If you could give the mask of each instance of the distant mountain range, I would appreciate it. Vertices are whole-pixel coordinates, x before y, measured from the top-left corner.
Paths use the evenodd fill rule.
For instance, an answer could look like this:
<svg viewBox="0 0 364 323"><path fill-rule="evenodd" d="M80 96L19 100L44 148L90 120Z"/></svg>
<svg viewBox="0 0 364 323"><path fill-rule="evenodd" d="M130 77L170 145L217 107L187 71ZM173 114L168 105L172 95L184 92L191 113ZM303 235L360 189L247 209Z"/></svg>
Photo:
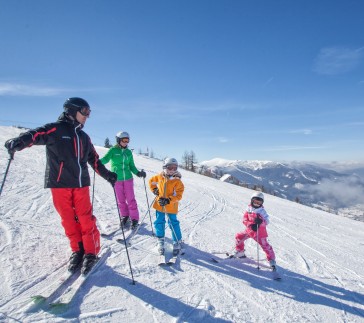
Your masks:
<svg viewBox="0 0 364 323"><path fill-rule="evenodd" d="M332 165L322 165L310 163L282 163L270 161L255 161L228 160L216 158L211 160L202 162L199 165L201 171L221 180L247 187L260 189L267 193L331 212L345 215L358 220L364 220L364 167L346 167L344 171L338 171L333 169Z"/></svg>

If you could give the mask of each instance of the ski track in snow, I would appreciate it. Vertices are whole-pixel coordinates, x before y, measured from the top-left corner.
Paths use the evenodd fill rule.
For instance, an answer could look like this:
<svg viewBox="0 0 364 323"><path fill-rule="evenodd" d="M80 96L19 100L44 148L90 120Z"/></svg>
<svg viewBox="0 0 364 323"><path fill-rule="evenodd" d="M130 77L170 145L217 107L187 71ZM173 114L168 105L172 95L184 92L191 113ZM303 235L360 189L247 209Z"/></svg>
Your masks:
<svg viewBox="0 0 364 323"><path fill-rule="evenodd" d="M181 170L185 193L179 209L179 218L187 252L172 266L159 267L156 263L158 254L150 223L156 216L152 208L149 216L148 206L155 197L147 189L148 203L143 179L134 178L134 187L141 218L145 216L144 224L130 242L128 249L136 285L131 285L131 277L124 244L115 241L122 236L120 232L109 238L102 238L102 243L112 249L112 254L93 276L86 282L69 307L52 312L46 304L35 305L30 302L30 296L36 294L63 274L70 251L58 216L54 209L49 191L43 188L45 163L44 147L34 147L15 154L0 200L0 270L3 280L0 296L0 322L221 322L364 322L363 250L364 240L362 223L327 213L267 195L265 205L272 220L268 227L269 239L276 253L278 266L283 279L279 282L272 280L263 252L259 250L261 271L256 268L257 251L255 242L251 239L246 242L247 259L241 261L233 259L216 264L211 262L210 250L232 251L235 233L244 229L240 219L253 191ZM112 187L97 174L93 184L93 172L90 168L91 183L90 194L94 193L93 209L101 232L109 232L119 227L120 223ZM149 177L161 171L161 161L135 155L136 166L147 171L146 186ZM0 126L0 137L4 140L13 137L21 130ZM5 169L7 162L5 149L0 144L0 168ZM166 227L166 252L171 254L171 231ZM108 150L97 148L101 157Z"/></svg>

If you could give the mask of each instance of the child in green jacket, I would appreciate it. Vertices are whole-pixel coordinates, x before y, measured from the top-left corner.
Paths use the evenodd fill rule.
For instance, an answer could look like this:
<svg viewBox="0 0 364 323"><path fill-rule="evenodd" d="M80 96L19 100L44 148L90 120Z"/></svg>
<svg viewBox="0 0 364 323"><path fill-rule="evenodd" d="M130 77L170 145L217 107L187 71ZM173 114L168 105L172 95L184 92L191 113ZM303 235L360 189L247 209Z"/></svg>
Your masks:
<svg viewBox="0 0 364 323"><path fill-rule="evenodd" d="M102 164L105 164L111 161L111 170L117 174L117 181L114 186L117 198L118 205L122 219L122 224L124 227L129 226L131 221L131 227L134 231L137 228L139 219L139 212L135 198L133 180L132 174L145 178L146 174L143 170L139 171L135 166L132 151L127 147L130 140L130 135L126 132L121 131L116 134L116 140L117 144L109 149L109 150L104 157L100 159Z"/></svg>

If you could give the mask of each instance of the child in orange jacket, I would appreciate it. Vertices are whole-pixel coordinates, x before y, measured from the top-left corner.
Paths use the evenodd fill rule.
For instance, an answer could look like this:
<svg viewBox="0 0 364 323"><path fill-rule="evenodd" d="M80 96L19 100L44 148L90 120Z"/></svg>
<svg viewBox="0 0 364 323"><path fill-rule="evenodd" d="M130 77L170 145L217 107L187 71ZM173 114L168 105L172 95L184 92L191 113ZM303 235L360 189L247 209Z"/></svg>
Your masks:
<svg viewBox="0 0 364 323"><path fill-rule="evenodd" d="M156 211L156 220L154 221L154 225L158 242L158 250L161 255L163 255L165 250L164 246L165 236L165 230L166 216L167 214L168 224L172 232L173 248L173 254L177 255L182 247L182 237L179 220L177 220L178 204L182 197L184 190L184 186L181 180L181 174L177 171L178 167L178 161L174 158L165 158L163 165L163 170L161 173L150 178L149 185L151 190L156 196L153 207Z"/></svg>

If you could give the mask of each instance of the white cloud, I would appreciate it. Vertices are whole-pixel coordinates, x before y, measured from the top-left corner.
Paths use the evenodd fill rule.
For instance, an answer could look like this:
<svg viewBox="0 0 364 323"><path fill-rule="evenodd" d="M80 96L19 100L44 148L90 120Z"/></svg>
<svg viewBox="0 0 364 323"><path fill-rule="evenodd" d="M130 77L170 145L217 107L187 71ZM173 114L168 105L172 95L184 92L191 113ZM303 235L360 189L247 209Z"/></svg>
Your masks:
<svg viewBox="0 0 364 323"><path fill-rule="evenodd" d="M315 194L318 200L323 200L329 202L332 206L337 207L346 207L353 206L357 204L364 204L364 186L357 177L353 176L352 177L340 179L335 181L330 180L326 179L322 181L319 185L313 185L308 187L308 190L312 193L310 194Z"/></svg>
<svg viewBox="0 0 364 323"><path fill-rule="evenodd" d="M227 143L228 141L228 139L223 137L219 137L218 140L219 143Z"/></svg>
<svg viewBox="0 0 364 323"><path fill-rule="evenodd" d="M298 130L293 130L289 132L291 133L295 134L293 133L308 135L310 135L314 132L310 129L296 129Z"/></svg>
<svg viewBox="0 0 364 323"><path fill-rule="evenodd" d="M276 147L272 147L264 149L264 151L283 151L300 150L307 150L318 149L322 149L325 147L319 146L274 146Z"/></svg>
<svg viewBox="0 0 364 323"><path fill-rule="evenodd" d="M314 64L314 71L319 74L328 75L333 75L345 73L350 71L356 68L360 63L363 57L363 48L355 49L344 48L334 47L328 47L320 50L320 52L316 58Z"/></svg>
<svg viewBox="0 0 364 323"><path fill-rule="evenodd" d="M52 96L64 93L65 92L69 90L64 89L47 87L35 86L22 84L12 83L0 83L0 96Z"/></svg>

